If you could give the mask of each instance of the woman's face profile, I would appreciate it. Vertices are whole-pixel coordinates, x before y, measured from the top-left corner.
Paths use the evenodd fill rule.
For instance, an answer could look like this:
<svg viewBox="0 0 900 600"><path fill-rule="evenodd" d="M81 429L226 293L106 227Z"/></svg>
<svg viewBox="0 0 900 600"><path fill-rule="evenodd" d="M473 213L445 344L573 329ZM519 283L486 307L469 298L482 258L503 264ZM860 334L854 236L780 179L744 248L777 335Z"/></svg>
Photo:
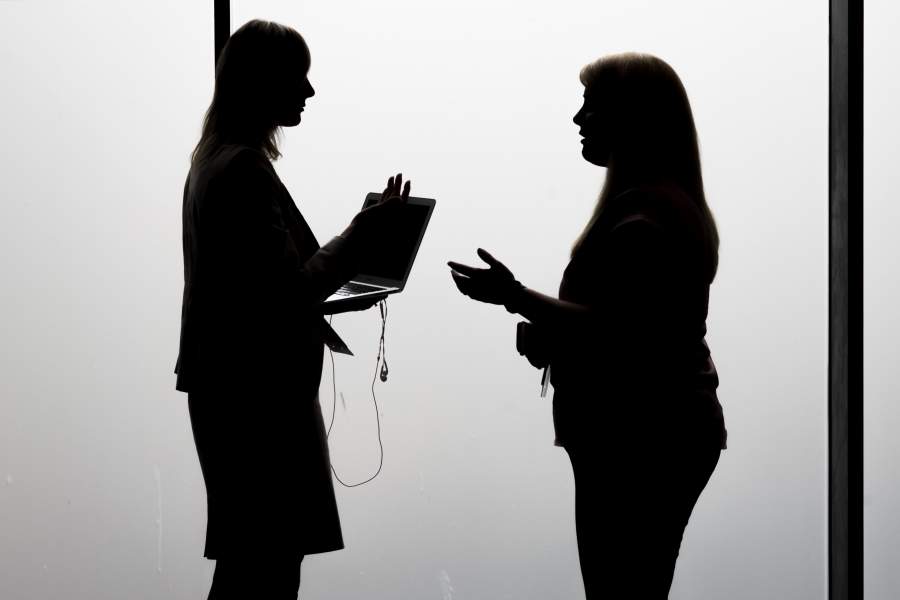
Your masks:
<svg viewBox="0 0 900 600"><path fill-rule="evenodd" d="M608 166L610 151L609 111L604 107L603 95L594 89L586 89L582 106L573 119L574 123L579 126L579 133L582 137L582 154L585 159L593 164L600 166Z"/></svg>
<svg viewBox="0 0 900 600"><path fill-rule="evenodd" d="M307 100L314 95L315 91L308 78L308 67L297 70L292 70L284 79L276 101L277 105L276 116L276 125L284 127L292 127L298 125Z"/></svg>

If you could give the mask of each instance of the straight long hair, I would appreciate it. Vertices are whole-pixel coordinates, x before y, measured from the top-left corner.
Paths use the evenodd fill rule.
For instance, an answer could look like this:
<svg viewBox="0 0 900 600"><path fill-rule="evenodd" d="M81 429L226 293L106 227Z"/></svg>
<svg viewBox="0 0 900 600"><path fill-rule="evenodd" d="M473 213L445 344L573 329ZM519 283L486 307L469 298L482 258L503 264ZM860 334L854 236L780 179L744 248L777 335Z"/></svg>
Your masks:
<svg viewBox="0 0 900 600"><path fill-rule="evenodd" d="M701 213L711 250L712 279L717 269L719 240L716 224L706 200L703 182L697 133L688 97L680 78L666 62L652 55L635 53L625 53L605 56L584 67L579 76L589 98L592 91L603 95L610 125L610 156L606 178L591 219L574 244L572 254L576 252L612 197L635 185L668 182L673 183L689 196Z"/></svg>
<svg viewBox="0 0 900 600"><path fill-rule="evenodd" d="M285 78L292 69L308 69L310 65L309 49L304 39L296 30L280 24L261 20L251 20L233 33L223 48L216 65L215 87L213 97L205 115L200 139L191 155L192 165L204 161L225 144L243 144L260 150L272 161L281 156L278 146L280 127L275 123L276 105Z"/></svg>

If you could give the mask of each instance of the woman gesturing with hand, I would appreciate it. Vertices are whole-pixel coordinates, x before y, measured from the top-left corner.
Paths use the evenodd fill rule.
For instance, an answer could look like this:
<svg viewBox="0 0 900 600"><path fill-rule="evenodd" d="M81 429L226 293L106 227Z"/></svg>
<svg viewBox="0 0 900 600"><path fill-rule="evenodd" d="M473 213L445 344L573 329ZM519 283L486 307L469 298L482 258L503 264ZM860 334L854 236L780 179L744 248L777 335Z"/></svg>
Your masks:
<svg viewBox="0 0 900 600"><path fill-rule="evenodd" d="M395 222L402 207L408 200L412 182L403 183L402 173L398 173L396 176L390 177L380 199L374 204L361 210L353 219L342 235L347 238L358 239L361 244L368 245L376 243L379 236L383 237L391 234L391 227Z"/></svg>
<svg viewBox="0 0 900 600"><path fill-rule="evenodd" d="M380 251L379 237L389 235L411 190L401 173L389 178L379 203L358 213L344 231L321 246L271 163L280 156L277 132L300 124L307 101L316 94L309 80L310 54L304 38L292 28L265 21L251 21L232 33L217 63L215 89L184 187L182 210L184 285L176 389L186 392L192 429L207 496L206 557L216 562L209 599L297 598L302 560L306 555L342 549L344 544L332 481L327 441L318 397L325 340L330 332L324 300L356 274L362 257ZM344 302L340 310L366 310L373 301Z"/></svg>
<svg viewBox="0 0 900 600"><path fill-rule="evenodd" d="M575 242L556 297L524 287L504 264L482 249L477 250L486 267L449 262L452 278L459 291L474 300L502 306L529 321L519 325L518 350L537 368L551 367L555 442L569 453L575 482L575 515L578 549L587 600L622 598L657 600L667 598L685 526L725 447L726 431L716 392L718 377L705 340L709 290L717 269L719 235L704 194L695 126L686 93L675 71L661 59L645 54L619 54L602 58L583 68L584 103L573 119L581 136L581 154L589 163L606 168L605 181L593 215Z"/></svg>
<svg viewBox="0 0 900 600"><path fill-rule="evenodd" d="M489 268L478 268L451 261L447 263L452 269L451 274L457 286L462 293L477 301L494 304L506 304L514 299L517 292L521 290L522 286L515 278L509 269L485 250L479 248L476 253L484 262L488 264Z"/></svg>

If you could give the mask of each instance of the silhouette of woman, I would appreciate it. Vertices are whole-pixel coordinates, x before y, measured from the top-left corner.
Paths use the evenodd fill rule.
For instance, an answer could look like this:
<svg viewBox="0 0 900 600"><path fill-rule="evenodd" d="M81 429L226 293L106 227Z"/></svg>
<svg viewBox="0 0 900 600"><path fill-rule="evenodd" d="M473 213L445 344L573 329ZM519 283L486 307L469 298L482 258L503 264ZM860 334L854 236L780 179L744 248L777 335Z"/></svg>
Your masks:
<svg viewBox="0 0 900 600"><path fill-rule="evenodd" d="M217 561L209 596L210 600L262 598L272 600L298 597L302 556L344 547L332 483L326 436L318 396L323 357L323 335L329 330L321 302L355 274L362 255L378 251L375 234L395 222L411 188L408 181L401 192L402 176L390 177L380 203L357 214L344 232L321 247L270 163L280 156L276 143L280 128L299 125L306 101L315 94L308 78L310 55L304 39L291 28L255 19L237 30L226 44L217 63L215 90L184 188L183 213L184 291L176 389L188 393L189 414L209 502L205 556ZM375 304L368 300L348 309L361 310Z"/></svg>
<svg viewBox="0 0 900 600"><path fill-rule="evenodd" d="M477 253L490 267L480 269L450 261L451 273L459 290L477 301L500 304L528 319L517 347L536 368L551 367L556 444L564 447L570 456L575 482L577 541L587 600L605 598L666 599L683 534L695 503L717 464L726 434L717 395L718 377L705 341L709 288L717 269L718 239L715 223L705 200L696 132L687 95L676 73L667 63L653 56L630 53L603 57L581 70L585 101L573 120L580 129L583 158L608 170L593 216L576 241L556 299L524 287L502 263L480 248Z"/></svg>

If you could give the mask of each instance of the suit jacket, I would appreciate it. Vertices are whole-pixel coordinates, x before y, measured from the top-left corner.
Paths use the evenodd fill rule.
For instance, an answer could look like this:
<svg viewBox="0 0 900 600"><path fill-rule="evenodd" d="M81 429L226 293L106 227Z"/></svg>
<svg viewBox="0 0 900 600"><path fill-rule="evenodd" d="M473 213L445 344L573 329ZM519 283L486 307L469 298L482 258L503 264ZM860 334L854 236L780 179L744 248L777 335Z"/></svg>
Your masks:
<svg viewBox="0 0 900 600"><path fill-rule="evenodd" d="M321 302L355 274L358 257L351 245L339 235L321 247L266 157L260 152L245 146L231 145L222 147L212 157L192 167L184 187L183 214L184 285L179 353L175 369L177 374L176 389L187 392L242 388L295 387L304 397L315 397L318 391L323 354Z"/></svg>

